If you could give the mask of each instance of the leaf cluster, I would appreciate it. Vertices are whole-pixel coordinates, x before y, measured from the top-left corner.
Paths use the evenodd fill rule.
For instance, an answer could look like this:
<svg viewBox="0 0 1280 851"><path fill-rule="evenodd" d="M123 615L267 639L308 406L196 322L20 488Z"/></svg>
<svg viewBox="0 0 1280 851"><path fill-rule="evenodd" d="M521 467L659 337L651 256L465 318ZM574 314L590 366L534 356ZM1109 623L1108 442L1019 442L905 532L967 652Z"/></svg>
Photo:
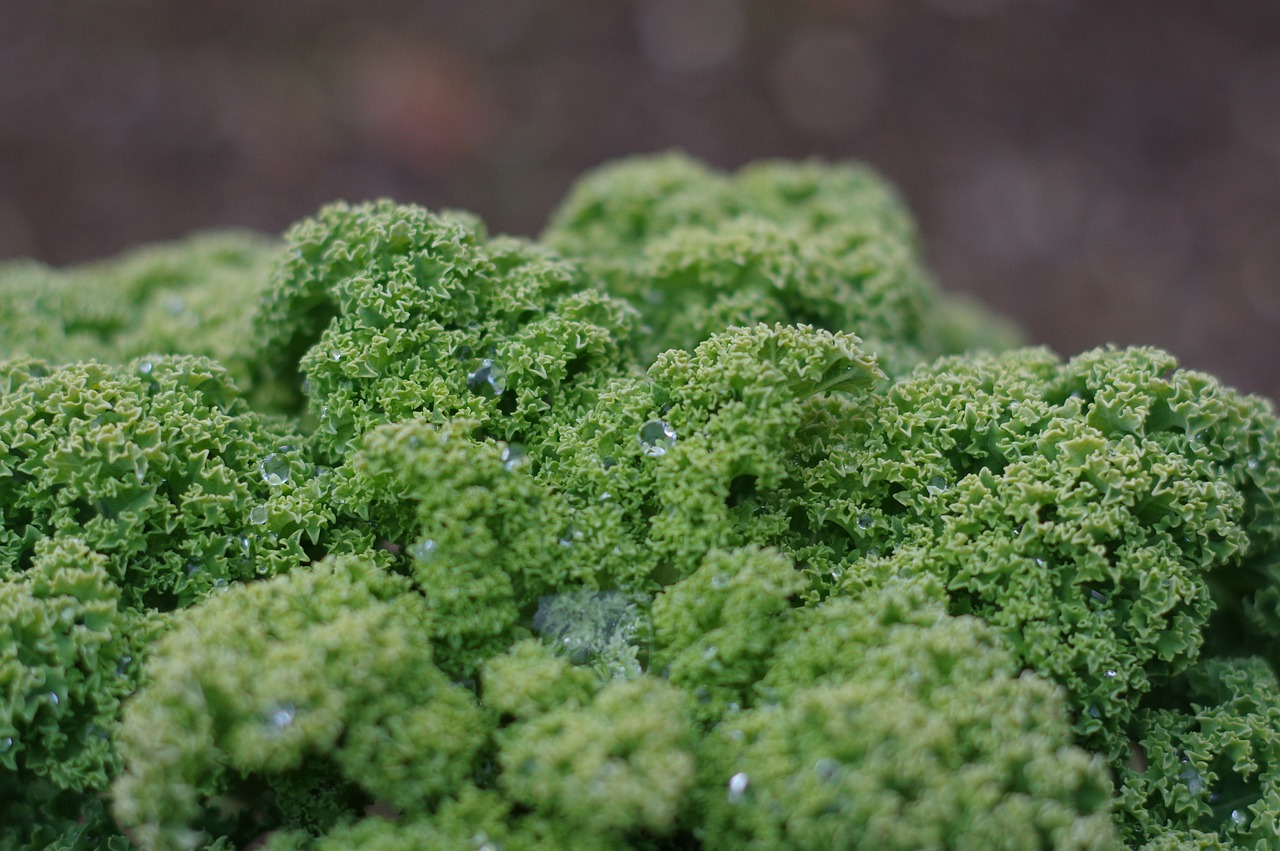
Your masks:
<svg viewBox="0 0 1280 851"><path fill-rule="evenodd" d="M1235 392L1156 349L1103 347L1065 360L1042 348L1020 348L1004 321L937 291L922 267L913 222L893 190L864 166L766 162L728 175L675 153L607 165L578 183L538 241L490 235L474 216L385 201L329 205L276 240L212 234L65 271L20 261L0 268L0 846L13 848L416 849L1271 848L1280 826L1280 427L1270 402Z"/></svg>

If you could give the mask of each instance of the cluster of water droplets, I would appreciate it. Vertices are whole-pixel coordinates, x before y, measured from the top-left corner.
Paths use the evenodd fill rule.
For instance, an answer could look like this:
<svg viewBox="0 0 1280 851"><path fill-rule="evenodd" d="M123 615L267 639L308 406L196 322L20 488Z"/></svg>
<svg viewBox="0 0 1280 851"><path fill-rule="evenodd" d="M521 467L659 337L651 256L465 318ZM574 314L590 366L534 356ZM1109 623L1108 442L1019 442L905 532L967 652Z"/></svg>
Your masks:
<svg viewBox="0 0 1280 851"><path fill-rule="evenodd" d="M1240 794L1241 790L1237 789L1235 794L1221 790L1210 789L1204 777L1186 755L1179 750L1178 758L1183 767L1179 773L1178 778L1193 798L1206 798L1214 813L1213 817L1218 825L1225 826L1228 820L1234 827L1247 827L1250 820L1250 814L1247 809L1248 803L1260 796L1249 791ZM1206 823L1205 827L1212 829L1215 825Z"/></svg>
<svg viewBox="0 0 1280 851"><path fill-rule="evenodd" d="M548 642L552 643L576 665L588 665L608 679L632 679L644 672L638 656L642 614L638 602L624 593L609 591L583 591L542 597L530 627Z"/></svg>

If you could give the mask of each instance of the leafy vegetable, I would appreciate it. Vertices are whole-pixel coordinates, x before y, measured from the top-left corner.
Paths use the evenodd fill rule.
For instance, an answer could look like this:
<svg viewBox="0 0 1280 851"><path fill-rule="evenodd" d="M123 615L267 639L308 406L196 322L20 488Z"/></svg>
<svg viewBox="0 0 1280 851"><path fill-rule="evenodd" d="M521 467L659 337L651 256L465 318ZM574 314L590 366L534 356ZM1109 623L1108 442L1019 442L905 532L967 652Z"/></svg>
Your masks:
<svg viewBox="0 0 1280 851"><path fill-rule="evenodd" d="M538 242L490 235L475 217L383 201L327 206L275 242L242 234L206 235L65 271L19 260L0 266L0 846L24 849L410 849L1273 848L1280 826L1280 427L1270 402L1235 392L1156 349L1104 347L1064 360L1042 348L1020 348L1007 322L937 290L921 266L914 223L893 190L863 166L765 162L729 175L674 153L605 166L577 185Z"/></svg>

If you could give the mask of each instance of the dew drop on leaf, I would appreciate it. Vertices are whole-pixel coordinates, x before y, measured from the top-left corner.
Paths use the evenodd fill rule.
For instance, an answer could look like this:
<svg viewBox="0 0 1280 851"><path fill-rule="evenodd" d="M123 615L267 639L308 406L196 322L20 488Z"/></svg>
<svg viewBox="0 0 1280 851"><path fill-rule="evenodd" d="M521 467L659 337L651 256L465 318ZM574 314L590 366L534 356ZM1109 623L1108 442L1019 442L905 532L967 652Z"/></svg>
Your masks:
<svg viewBox="0 0 1280 851"><path fill-rule="evenodd" d="M745 799L749 783L749 778L747 774L742 771L733 775L728 782L728 794L727 796L729 803L734 804L740 803Z"/></svg>
<svg viewBox="0 0 1280 851"><path fill-rule="evenodd" d="M816 776L823 782L831 782L837 779L842 771L842 765L838 760L828 757L820 759L814 764L813 769Z"/></svg>
<svg viewBox="0 0 1280 851"><path fill-rule="evenodd" d="M649 420L640 427L637 438L640 446L645 455L651 457L660 457L676 444L677 436L676 432L672 426L661 420Z"/></svg>
<svg viewBox="0 0 1280 851"><path fill-rule="evenodd" d="M269 486L277 487L289 481L291 473L291 468L288 460L282 453L270 453L260 462L259 467L262 478Z"/></svg>
<svg viewBox="0 0 1280 851"><path fill-rule="evenodd" d="M1205 784L1203 778L1195 768L1191 766L1187 766L1179 775L1179 779L1183 781L1192 795L1199 795L1205 790Z"/></svg>
<svg viewBox="0 0 1280 851"><path fill-rule="evenodd" d="M267 721L271 727L278 730L282 730L288 727L293 723L296 713L296 707L291 703L286 702L279 705L269 713Z"/></svg>
<svg viewBox="0 0 1280 851"><path fill-rule="evenodd" d="M516 443L511 443L506 445L502 448L500 457L506 471L511 471L520 466L527 457L527 453L523 445Z"/></svg>
<svg viewBox="0 0 1280 851"><path fill-rule="evenodd" d="M437 552L438 546L434 540L428 539L416 543L410 546L408 550L409 555L416 560L423 561L430 559Z"/></svg>
<svg viewBox="0 0 1280 851"><path fill-rule="evenodd" d="M467 387L472 392L485 398L494 398L501 395L506 389L506 374L505 369L491 359L484 359L478 369L468 375L467 380Z"/></svg>

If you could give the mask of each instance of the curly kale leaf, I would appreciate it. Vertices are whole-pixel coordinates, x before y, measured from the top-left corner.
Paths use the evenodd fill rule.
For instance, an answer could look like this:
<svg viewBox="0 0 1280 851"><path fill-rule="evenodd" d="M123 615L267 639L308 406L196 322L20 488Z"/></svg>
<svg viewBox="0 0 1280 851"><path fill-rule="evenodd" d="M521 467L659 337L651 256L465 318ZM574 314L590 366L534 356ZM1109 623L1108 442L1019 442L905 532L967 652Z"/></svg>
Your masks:
<svg viewBox="0 0 1280 851"><path fill-rule="evenodd" d="M1259 656L1208 660L1193 667L1177 685L1177 705L1138 711L1133 728L1132 756L1120 772L1119 815L1125 838L1132 846L1154 849L1178 847L1217 848L1272 848L1280 831L1280 686L1271 667Z"/></svg>
<svg viewBox="0 0 1280 851"><path fill-rule="evenodd" d="M639 307L649 333L639 346L643 363L671 347L690 351L717 331L759 323L809 324L819 328L858 334L889 374L898 374L924 359L977 345L1007 346L1017 338L973 307L959 307L940 297L920 262L913 219L892 188L866 166L761 161L729 177L680 154L669 154L614 162L584 177L565 200L543 237L548 244L583 261L616 293Z"/></svg>
<svg viewBox="0 0 1280 851"><path fill-rule="evenodd" d="M458 790L472 775L491 726L471 692L449 681L434 663L431 644L422 638L430 631L431 611L407 581L356 558L345 558L263 582L237 586L207 599L153 647L146 685L126 706L119 739L125 769L113 787L115 815L131 836L150 848L193 848L220 836L242 841L274 828L325 830L377 803L406 813L427 812L440 797Z"/></svg>
<svg viewBox="0 0 1280 851"><path fill-rule="evenodd" d="M862 399L882 374L854 337L805 327L763 325L717 333L691 353L675 350L662 354L645 379L616 381L602 393L600 402L580 423L560 429L558 448L541 464L540 477L562 489L571 503L575 535L568 540L566 557L610 586L647 592L691 574L709 550L767 542L768 532L786 519L758 514L761 503L785 482L797 431L804 428L812 406L833 393Z"/></svg>
<svg viewBox="0 0 1280 851"><path fill-rule="evenodd" d="M469 418L482 424L493 438L536 446L554 419L569 420L592 401L603 382L627 366L625 344L634 331L634 310L592 286L577 267L535 244L510 238L488 239L476 219L454 214L436 215L418 207L383 201L355 206L335 204L293 227L286 236L289 252L265 296L254 321L255 356L262 382L304 393L316 428L315 441L323 456L335 462L374 426L414 418Z"/></svg>
<svg viewBox="0 0 1280 851"><path fill-rule="evenodd" d="M995 632L974 617L951 617L936 599L941 589L894 585L855 601L841 597L802 611L796 636L781 646L760 691L768 698L758 706L726 717L702 743L698 807L707 813L699 834L705 848L958 848L1110 849L1119 847L1109 816L1111 789L1104 762L1074 747L1061 691L1041 677L1019 674L1019 665Z"/></svg>
<svg viewBox="0 0 1280 851"><path fill-rule="evenodd" d="M228 367L240 387L250 392L248 365L243 356L250 333L250 320L280 253L279 242L257 234L229 231L204 233L170 243L142 247L110 259L57 270L30 263L0 263L0 357L30 356L61 364L93 359L117 364L150 354L207 355Z"/></svg>
<svg viewBox="0 0 1280 851"><path fill-rule="evenodd" d="M946 583L952 613L979 615L1008 637L1022 662L1068 687L1080 732L1119 760L1127 750L1121 732L1144 693L1188 667L1217 628L1209 620L1217 604L1260 613L1252 588L1269 587L1242 569L1274 552L1274 500L1280 480L1258 474L1256 459L1275 456L1275 417L1259 400L1241 396L1196 373L1177 370L1172 357L1153 349L1102 349L1061 364L1047 352L1031 349L998 356L943 359L896 382L885 396L874 396L851 416L833 408L797 448L788 538L776 542L803 563L827 593L856 594L898 574L931 574ZM814 538L844 541L843 551L805 549Z"/></svg>
<svg viewBox="0 0 1280 851"><path fill-rule="evenodd" d="M205 358L155 356L117 367L88 362L54 369L36 361L0 361L0 579L26 571L39 540L75 538L105 557L109 577L120 587L122 607L168 609L190 603L217 585L306 562L299 530L287 537L259 537L252 527L255 508L275 491L293 489L295 472L310 468L296 449L301 440L284 427L250 412L224 369Z"/></svg>

